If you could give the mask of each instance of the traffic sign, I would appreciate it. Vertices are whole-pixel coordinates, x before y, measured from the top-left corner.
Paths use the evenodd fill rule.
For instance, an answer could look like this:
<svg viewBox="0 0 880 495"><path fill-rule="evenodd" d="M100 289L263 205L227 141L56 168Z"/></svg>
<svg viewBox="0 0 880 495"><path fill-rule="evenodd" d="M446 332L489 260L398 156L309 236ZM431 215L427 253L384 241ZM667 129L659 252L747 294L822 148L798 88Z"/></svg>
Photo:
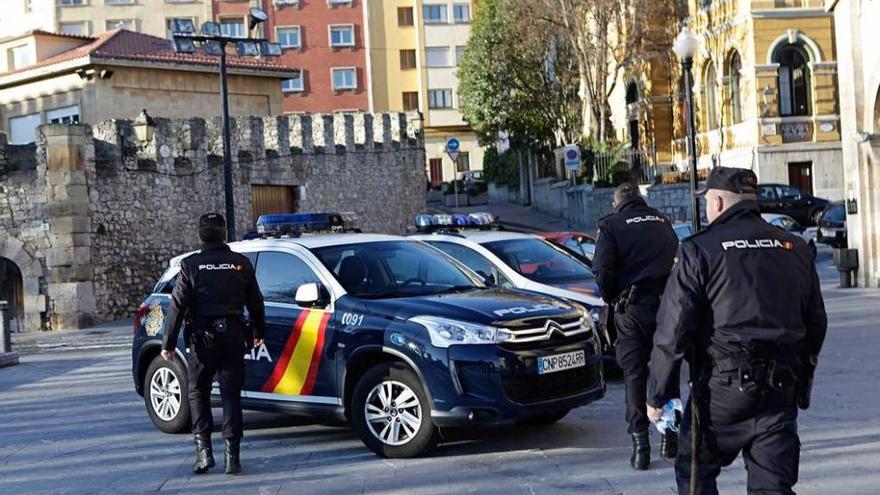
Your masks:
<svg viewBox="0 0 880 495"><path fill-rule="evenodd" d="M457 164L457 160L459 155L460 147L460 143L458 139L453 137L448 139L446 143L446 151L451 160Z"/></svg>
<svg viewBox="0 0 880 495"><path fill-rule="evenodd" d="M579 146L575 145L566 145L563 149L564 164L566 171L578 171L581 165L580 152Z"/></svg>

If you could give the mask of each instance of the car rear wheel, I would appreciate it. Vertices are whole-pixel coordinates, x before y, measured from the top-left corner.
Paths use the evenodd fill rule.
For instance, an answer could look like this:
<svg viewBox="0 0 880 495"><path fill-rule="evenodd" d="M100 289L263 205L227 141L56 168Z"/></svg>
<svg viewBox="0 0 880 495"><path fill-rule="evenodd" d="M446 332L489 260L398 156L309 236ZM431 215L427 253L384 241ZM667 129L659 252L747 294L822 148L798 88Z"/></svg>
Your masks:
<svg viewBox="0 0 880 495"><path fill-rule="evenodd" d="M151 420L158 429L166 433L183 433L191 430L190 410L188 400L186 371L179 358L169 362L164 360L161 356L157 356L150 365L144 379L144 399L148 414Z"/></svg>
<svg viewBox="0 0 880 495"><path fill-rule="evenodd" d="M438 430L431 420L429 403L426 394L418 377L405 365L394 363L383 363L368 370L360 379L354 389L351 402L351 415L353 428L366 446L379 456L394 458L407 458L420 456L426 454L436 446L439 440Z"/></svg>

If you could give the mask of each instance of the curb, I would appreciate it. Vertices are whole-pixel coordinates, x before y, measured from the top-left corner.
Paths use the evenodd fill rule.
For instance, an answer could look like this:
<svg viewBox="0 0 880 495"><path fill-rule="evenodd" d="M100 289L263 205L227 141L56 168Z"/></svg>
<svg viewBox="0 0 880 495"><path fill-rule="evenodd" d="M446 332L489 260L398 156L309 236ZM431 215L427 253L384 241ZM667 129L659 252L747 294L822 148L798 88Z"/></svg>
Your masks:
<svg viewBox="0 0 880 495"><path fill-rule="evenodd" d="M8 366L11 366L19 364L19 355L15 352L7 352L3 353L0 353L0 368Z"/></svg>

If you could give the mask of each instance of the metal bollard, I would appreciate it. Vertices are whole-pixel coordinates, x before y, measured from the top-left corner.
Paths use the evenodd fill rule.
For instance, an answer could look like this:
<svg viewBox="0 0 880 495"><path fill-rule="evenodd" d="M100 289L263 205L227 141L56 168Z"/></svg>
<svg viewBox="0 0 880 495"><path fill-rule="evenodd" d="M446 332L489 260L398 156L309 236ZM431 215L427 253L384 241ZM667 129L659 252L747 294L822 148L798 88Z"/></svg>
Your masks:
<svg viewBox="0 0 880 495"><path fill-rule="evenodd" d="M12 352L11 343L11 336L7 319L8 303L7 301L0 301L0 353Z"/></svg>

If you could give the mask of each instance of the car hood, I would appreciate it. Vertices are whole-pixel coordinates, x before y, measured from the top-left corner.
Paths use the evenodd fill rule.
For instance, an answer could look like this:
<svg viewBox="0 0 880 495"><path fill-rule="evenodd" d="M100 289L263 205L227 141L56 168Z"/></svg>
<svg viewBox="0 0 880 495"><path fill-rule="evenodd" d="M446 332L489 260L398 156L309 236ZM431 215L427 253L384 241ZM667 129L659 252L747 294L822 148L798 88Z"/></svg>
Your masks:
<svg viewBox="0 0 880 495"><path fill-rule="evenodd" d="M450 294L366 301L367 309L374 314L380 314L396 319L406 319L416 316L428 315L481 324L498 324L523 318L576 316L577 311L573 306L559 299L530 292L495 288Z"/></svg>

